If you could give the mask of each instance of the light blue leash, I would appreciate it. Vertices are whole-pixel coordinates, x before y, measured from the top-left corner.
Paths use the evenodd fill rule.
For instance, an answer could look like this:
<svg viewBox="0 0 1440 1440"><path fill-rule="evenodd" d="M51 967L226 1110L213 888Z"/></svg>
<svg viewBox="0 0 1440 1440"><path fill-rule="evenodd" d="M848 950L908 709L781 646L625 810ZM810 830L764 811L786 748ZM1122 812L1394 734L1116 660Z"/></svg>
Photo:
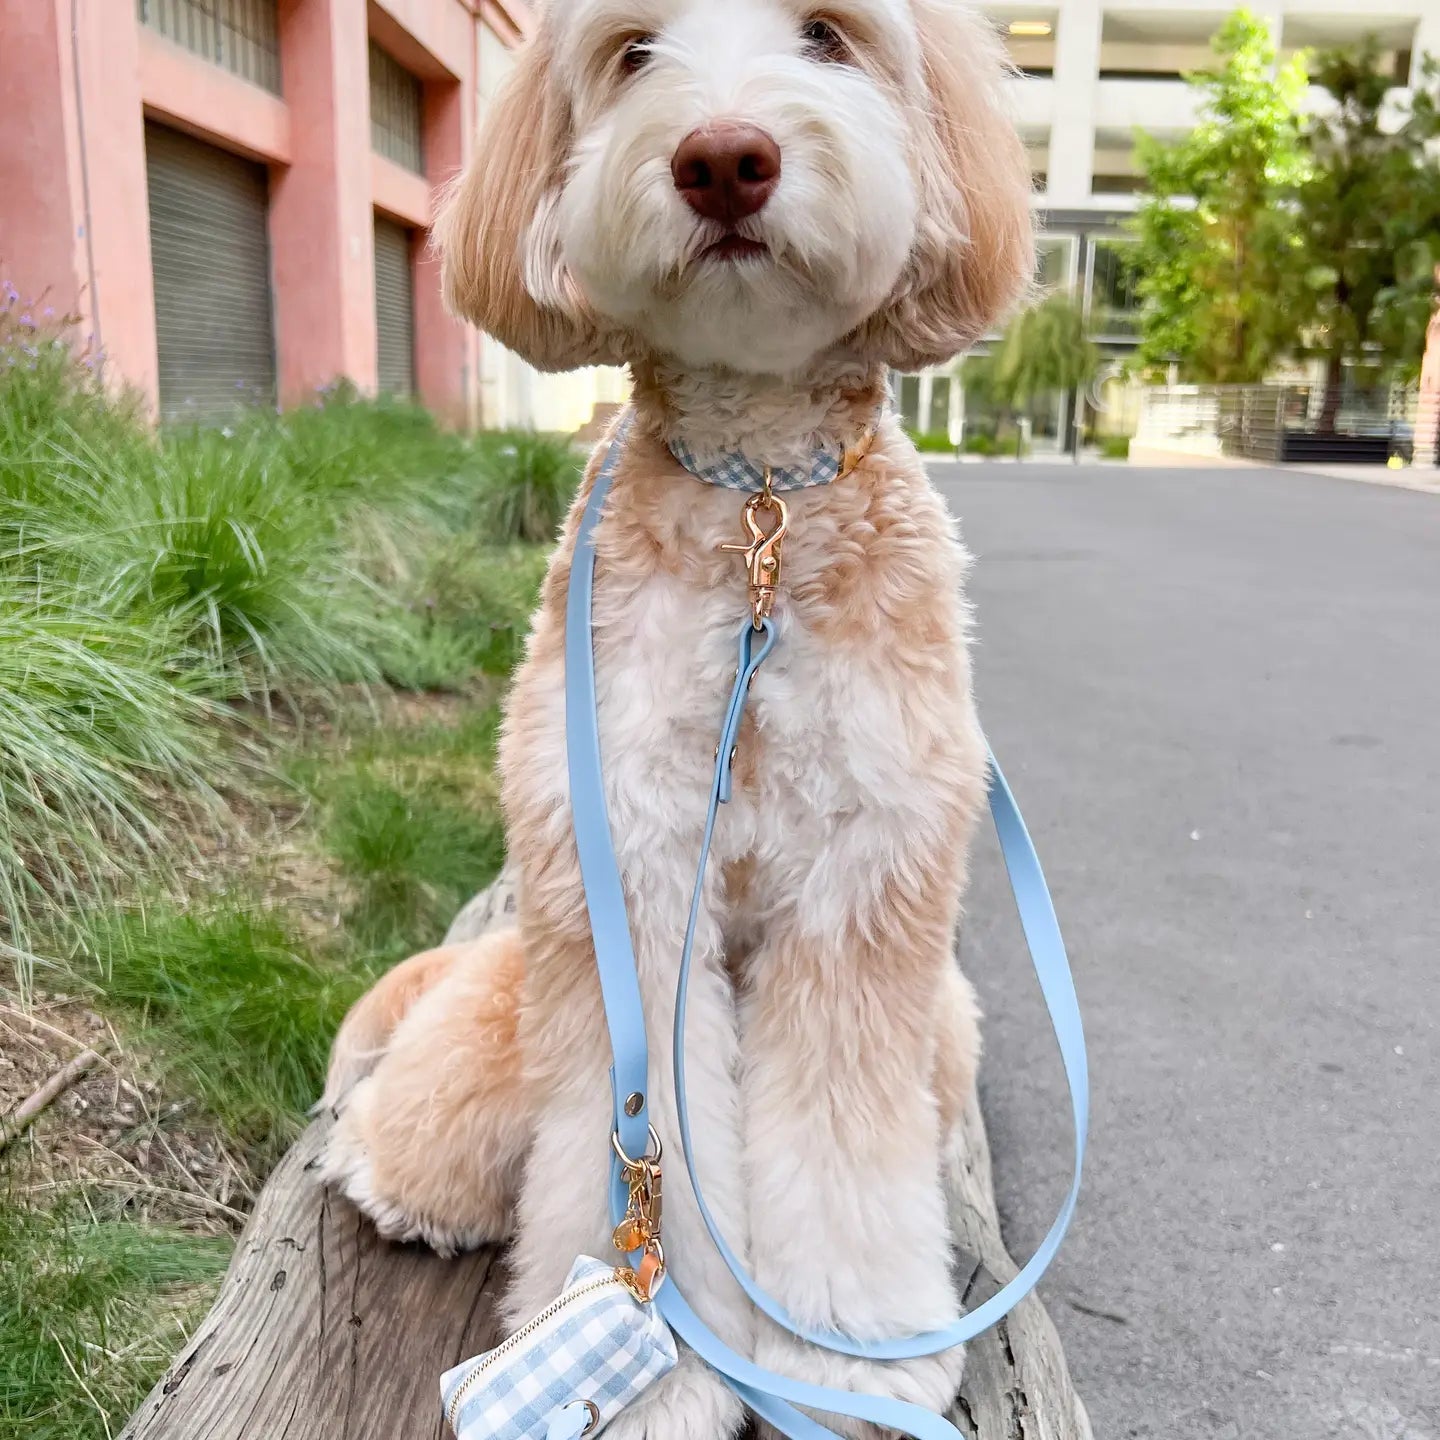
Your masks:
<svg viewBox="0 0 1440 1440"><path fill-rule="evenodd" d="M751 1279L721 1234L703 1195L693 1159L687 1100L684 1027L697 924L718 808L732 797L731 759L753 679L779 638L771 621L758 630L747 617L739 639L739 666L725 715L703 837L699 869L681 956L673 1046L680 1139L695 1196L708 1231L730 1270L758 1308L792 1333L831 1351L872 1359L895 1360L934 1354L967 1342L1005 1317L1036 1285L1063 1241L1078 1200L1088 1123L1088 1074L1081 1016L1065 949L1043 872L1013 796L992 754L989 797L992 813L1024 931L1059 1046L1070 1092L1075 1134L1073 1181L1055 1223L1031 1259L996 1295L943 1330L871 1343L800 1326ZM647 1154L650 1134L646 1098L648 1046L623 889L611 837L603 780L591 625L595 571L594 539L632 419L628 414L614 434L583 514L568 591L566 637L566 725L572 816L613 1054L611 1077L616 1133L620 1147L630 1157ZM654 1302L675 1333L726 1380L743 1402L794 1440L837 1440L833 1433L794 1406L854 1417L925 1440L962 1440L957 1430L943 1418L908 1402L829 1389L773 1375L731 1350L695 1314L672 1280L665 1281ZM612 1161L611 1209L617 1225L626 1211L628 1190L617 1158Z"/></svg>

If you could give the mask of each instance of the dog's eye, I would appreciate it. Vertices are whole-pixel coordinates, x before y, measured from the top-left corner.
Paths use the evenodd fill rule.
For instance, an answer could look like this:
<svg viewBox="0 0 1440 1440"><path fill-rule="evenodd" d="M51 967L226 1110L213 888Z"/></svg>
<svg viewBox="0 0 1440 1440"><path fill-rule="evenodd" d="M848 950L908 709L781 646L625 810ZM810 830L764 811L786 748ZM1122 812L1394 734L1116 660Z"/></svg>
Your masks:
<svg viewBox="0 0 1440 1440"><path fill-rule="evenodd" d="M653 49L656 37L650 34L633 37L625 46L621 54L621 69L627 75L636 74L647 66L653 57Z"/></svg>
<svg viewBox="0 0 1440 1440"><path fill-rule="evenodd" d="M812 19L804 25L801 33L808 57L822 63L844 64L850 59L848 47L842 34L833 23L822 19Z"/></svg>

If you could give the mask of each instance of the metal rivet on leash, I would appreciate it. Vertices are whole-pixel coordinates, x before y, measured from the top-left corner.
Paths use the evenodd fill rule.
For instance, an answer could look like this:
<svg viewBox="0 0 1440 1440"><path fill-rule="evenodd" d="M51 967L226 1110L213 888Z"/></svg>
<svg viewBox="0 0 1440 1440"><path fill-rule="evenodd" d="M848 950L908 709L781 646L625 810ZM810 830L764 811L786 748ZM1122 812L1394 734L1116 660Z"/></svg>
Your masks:
<svg viewBox="0 0 1440 1440"><path fill-rule="evenodd" d="M645 1096L639 1092L629 1094L624 1104L624 1109L627 1116L633 1118L639 1115L645 1106Z"/></svg>

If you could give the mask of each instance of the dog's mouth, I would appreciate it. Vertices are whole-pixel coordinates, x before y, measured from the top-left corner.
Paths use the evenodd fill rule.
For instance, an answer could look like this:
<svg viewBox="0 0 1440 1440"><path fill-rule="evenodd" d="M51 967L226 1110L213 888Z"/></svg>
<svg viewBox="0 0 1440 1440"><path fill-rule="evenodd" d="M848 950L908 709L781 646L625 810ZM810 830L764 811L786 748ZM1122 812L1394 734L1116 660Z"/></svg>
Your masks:
<svg viewBox="0 0 1440 1440"><path fill-rule="evenodd" d="M769 247L763 243L733 232L710 244L701 252L699 258L704 261L739 263L761 259L769 255Z"/></svg>

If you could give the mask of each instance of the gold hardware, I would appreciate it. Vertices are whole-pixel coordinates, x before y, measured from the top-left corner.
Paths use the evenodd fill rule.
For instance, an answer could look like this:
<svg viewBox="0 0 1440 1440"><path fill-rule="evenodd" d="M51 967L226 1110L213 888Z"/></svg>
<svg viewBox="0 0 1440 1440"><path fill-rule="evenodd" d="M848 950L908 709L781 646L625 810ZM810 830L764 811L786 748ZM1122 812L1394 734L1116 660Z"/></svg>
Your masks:
<svg viewBox="0 0 1440 1440"><path fill-rule="evenodd" d="M639 1302L648 1303L663 1282L665 1267L661 1239L663 1196L660 1163L663 1147L657 1132L652 1125L649 1130L650 1153L637 1160L628 1156L620 1143L618 1133L612 1134L612 1145L621 1162L622 1174L629 1191L626 1212L612 1234L612 1244L623 1255L642 1252L637 1268L617 1267L616 1275Z"/></svg>
<svg viewBox="0 0 1440 1440"><path fill-rule="evenodd" d="M598 1406L593 1402L587 1399L582 1399L571 1403L579 1403L585 1407L590 1417L586 1427L581 1433L581 1440L590 1435L597 1429L600 1423L601 1416Z"/></svg>
<svg viewBox="0 0 1440 1440"><path fill-rule="evenodd" d="M663 1145L653 1124L648 1127L649 1137L650 1153L640 1160L634 1160L629 1157L621 1146L618 1131L612 1132L612 1147L627 1172L637 1168L647 1159L658 1166L663 1154Z"/></svg>
<svg viewBox="0 0 1440 1440"><path fill-rule="evenodd" d="M747 541L722 543L722 552L740 554L745 557L754 626L758 630L771 615L782 576L782 547L789 530L789 509L785 502L770 491L770 472L767 467L765 490L749 498L743 510L743 523L750 537ZM775 524L767 530L760 517L767 513L774 516Z"/></svg>

